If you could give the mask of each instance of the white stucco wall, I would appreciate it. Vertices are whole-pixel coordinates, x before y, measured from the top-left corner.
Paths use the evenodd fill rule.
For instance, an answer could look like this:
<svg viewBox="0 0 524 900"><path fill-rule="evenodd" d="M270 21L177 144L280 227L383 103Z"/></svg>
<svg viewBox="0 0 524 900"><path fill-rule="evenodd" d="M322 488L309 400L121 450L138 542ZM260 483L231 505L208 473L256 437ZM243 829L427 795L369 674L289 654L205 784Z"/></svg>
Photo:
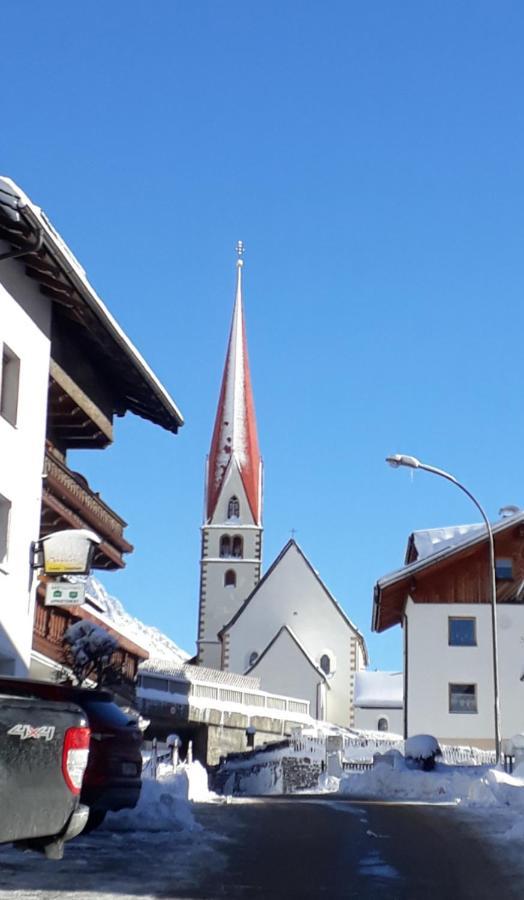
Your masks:
<svg viewBox="0 0 524 900"><path fill-rule="evenodd" d="M310 704L310 714L316 718L323 718L323 713L319 686L323 681L322 677L311 665L289 633L284 630L268 651L249 673L261 679L261 690L309 700Z"/></svg>
<svg viewBox="0 0 524 900"><path fill-rule="evenodd" d="M5 343L20 359L20 374L17 425L12 425L0 415L0 494L11 501L8 559L0 568L0 673L26 675L29 667L34 611L34 587L30 579L29 557L31 541L38 539L39 532L50 348L50 301L41 294L34 283L24 275L23 266L10 261L0 262L0 348Z"/></svg>
<svg viewBox="0 0 524 900"><path fill-rule="evenodd" d="M221 645L217 636L219 631L233 616L258 582L260 567L259 551L261 528L255 525L238 469L235 465L231 465L226 476L211 523L203 527L205 542L205 554L201 559L202 575L200 605L199 657L201 664L214 668L221 668ZM220 558L220 540L223 535L240 536L243 541L243 558ZM229 499L235 495L239 501L240 508L238 520L230 520L227 516ZM224 575L229 570L234 570L236 577L236 586L224 586Z"/></svg>
<svg viewBox="0 0 524 900"><path fill-rule="evenodd" d="M394 708L362 708L356 707L354 720L355 728L367 730L377 731L379 720L384 717L388 723L388 731L403 736L403 710Z"/></svg>
<svg viewBox="0 0 524 900"><path fill-rule="evenodd" d="M295 546L293 544L258 589L243 613L229 631L230 654L228 667L231 671L246 672L250 655L254 650L261 654L283 624L287 625L295 634L307 652L318 666L322 654L328 652L334 660L335 670L330 679L330 689L327 693L327 719L344 726L349 725L352 689L352 672L361 659L361 655L352 651L351 640L356 638L355 632L338 610ZM288 684L294 659L283 660L278 674L282 684ZM305 697L309 692L309 686L300 693L295 692L295 696ZM285 692L275 683L275 691Z"/></svg>
<svg viewBox="0 0 524 900"><path fill-rule="evenodd" d="M493 743L493 686L491 608L488 604L417 604L409 600L406 607L407 631L407 734L430 733L442 740L460 742L481 742L480 746ZM524 671L524 606L517 604L500 604L497 609L501 724L502 737L509 737L518 732L524 732L524 683L520 679ZM461 617L474 617L476 621L477 646L469 647L448 646L448 616ZM449 683L477 684L478 713L449 713Z"/></svg>

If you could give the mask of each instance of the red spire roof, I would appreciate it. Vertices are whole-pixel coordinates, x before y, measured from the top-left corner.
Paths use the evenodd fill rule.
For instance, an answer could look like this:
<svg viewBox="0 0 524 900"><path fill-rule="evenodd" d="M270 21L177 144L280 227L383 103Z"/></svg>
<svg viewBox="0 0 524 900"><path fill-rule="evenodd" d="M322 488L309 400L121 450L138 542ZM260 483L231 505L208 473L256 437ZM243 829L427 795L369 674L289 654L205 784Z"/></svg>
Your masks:
<svg viewBox="0 0 524 900"><path fill-rule="evenodd" d="M248 358L242 299L242 245L240 241L237 247L239 254L237 265L237 283L235 304L217 412L208 463L207 512L208 521L213 516L227 469L232 459L236 460L254 520L258 525L261 517L261 460L258 442L255 413Z"/></svg>

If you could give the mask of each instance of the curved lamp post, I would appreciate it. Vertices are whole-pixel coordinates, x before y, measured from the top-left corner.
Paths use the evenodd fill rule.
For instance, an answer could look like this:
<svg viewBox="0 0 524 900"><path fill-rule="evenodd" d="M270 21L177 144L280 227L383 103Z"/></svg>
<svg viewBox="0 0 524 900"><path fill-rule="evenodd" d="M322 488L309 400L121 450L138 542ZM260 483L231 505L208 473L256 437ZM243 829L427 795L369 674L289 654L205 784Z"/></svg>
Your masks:
<svg viewBox="0 0 524 900"><path fill-rule="evenodd" d="M498 662L498 650L496 620L496 577L494 543L492 528L483 508L473 494L450 473L430 465L423 463L416 458L408 455L395 454L386 458L386 462L395 468L404 467L415 469L421 469L444 478L454 484L467 495L479 511L486 526L488 536L491 592L492 644L493 662L494 710L494 719L496 764L500 762L501 735L500 730L499 693Z"/></svg>

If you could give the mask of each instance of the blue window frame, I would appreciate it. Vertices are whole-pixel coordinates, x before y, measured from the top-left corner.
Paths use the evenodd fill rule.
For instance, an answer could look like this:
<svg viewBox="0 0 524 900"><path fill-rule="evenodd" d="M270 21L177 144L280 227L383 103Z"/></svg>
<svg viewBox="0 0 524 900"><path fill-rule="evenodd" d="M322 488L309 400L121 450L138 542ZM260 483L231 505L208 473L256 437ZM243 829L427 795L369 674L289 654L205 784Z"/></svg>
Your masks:
<svg viewBox="0 0 524 900"><path fill-rule="evenodd" d="M449 617L448 622L448 640L449 646L477 646L476 635L476 620L474 617L470 618L462 617Z"/></svg>
<svg viewBox="0 0 524 900"><path fill-rule="evenodd" d="M497 580L513 580L513 563L512 559L508 558L497 558L495 563L496 575Z"/></svg>

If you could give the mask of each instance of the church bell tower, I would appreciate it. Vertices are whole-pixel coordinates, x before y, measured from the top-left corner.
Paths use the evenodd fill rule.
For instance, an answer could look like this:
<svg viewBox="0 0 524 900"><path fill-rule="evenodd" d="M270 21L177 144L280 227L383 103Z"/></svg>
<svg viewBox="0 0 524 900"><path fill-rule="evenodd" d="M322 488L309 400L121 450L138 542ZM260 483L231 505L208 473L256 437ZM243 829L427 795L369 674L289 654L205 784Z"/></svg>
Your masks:
<svg viewBox="0 0 524 900"><path fill-rule="evenodd" d="M227 649L223 653L219 633L260 581L262 540L262 462L259 450L244 319L242 287L244 245L239 241L237 245L237 270L235 303L216 417L208 460L205 496L205 519L202 529L201 567L197 651L198 664L214 668L228 669Z"/></svg>

